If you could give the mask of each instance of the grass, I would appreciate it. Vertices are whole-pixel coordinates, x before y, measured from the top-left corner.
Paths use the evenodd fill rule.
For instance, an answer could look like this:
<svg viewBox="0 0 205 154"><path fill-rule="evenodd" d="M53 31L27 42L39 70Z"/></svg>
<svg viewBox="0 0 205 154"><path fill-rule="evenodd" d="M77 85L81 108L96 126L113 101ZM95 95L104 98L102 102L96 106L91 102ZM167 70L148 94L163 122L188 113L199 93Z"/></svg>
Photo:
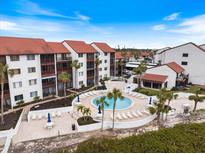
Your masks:
<svg viewBox="0 0 205 154"><path fill-rule="evenodd" d="M171 90L174 92L183 92L190 93L194 93L194 86L189 87L191 88L179 89L175 89ZM205 91L203 90L201 90L201 94L204 95L205 95Z"/></svg>
<svg viewBox="0 0 205 154"><path fill-rule="evenodd" d="M114 138L93 138L79 144L75 152L82 153L138 153L197 153L201 153L205 152L205 123L200 124L179 124L172 128L164 128L158 131L154 132L149 132L142 135L128 137L120 139ZM65 148L61 150L65 150Z"/></svg>
<svg viewBox="0 0 205 154"><path fill-rule="evenodd" d="M88 116L87 115L87 119L85 122L84 117L80 117L77 121L80 126L85 125L87 125L96 123L98 122L94 121L92 117Z"/></svg>
<svg viewBox="0 0 205 154"><path fill-rule="evenodd" d="M153 96L157 95L158 91L158 90L151 89L145 88L139 88L141 89L138 88L133 91L138 92L144 94L148 96Z"/></svg>

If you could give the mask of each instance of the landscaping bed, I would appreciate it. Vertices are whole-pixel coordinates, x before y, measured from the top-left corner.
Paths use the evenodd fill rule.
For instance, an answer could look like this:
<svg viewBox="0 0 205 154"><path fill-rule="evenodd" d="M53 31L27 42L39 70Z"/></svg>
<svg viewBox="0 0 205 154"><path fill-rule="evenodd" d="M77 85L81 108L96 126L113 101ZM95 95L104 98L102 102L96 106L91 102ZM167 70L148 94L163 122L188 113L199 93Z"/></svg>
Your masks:
<svg viewBox="0 0 205 154"><path fill-rule="evenodd" d="M201 153L205 152L205 123L200 124L179 124L172 128L164 128L158 131L150 132L146 133L142 135L128 137L120 139L114 138L93 138L87 141L80 143L77 148L75 152L84 153Z"/></svg>
<svg viewBox="0 0 205 154"><path fill-rule="evenodd" d="M87 116L87 121L84 120L84 117L81 117L78 119L77 120L79 126L92 124L97 123L99 123L97 121L93 120L93 118L89 116Z"/></svg>
<svg viewBox="0 0 205 154"><path fill-rule="evenodd" d="M36 105L31 108L31 111L42 110L56 108L65 107L72 106L72 99L65 98L61 98L63 99L52 101L50 101L42 104Z"/></svg>
<svg viewBox="0 0 205 154"><path fill-rule="evenodd" d="M23 109L21 109L16 111L15 111L4 115L4 120L5 124L4 125L0 125L0 131L7 130L12 129L10 128L15 128L16 125L18 121Z"/></svg>
<svg viewBox="0 0 205 154"><path fill-rule="evenodd" d="M144 94L148 96L154 96L158 94L158 90L156 90L145 88L138 88L133 91Z"/></svg>

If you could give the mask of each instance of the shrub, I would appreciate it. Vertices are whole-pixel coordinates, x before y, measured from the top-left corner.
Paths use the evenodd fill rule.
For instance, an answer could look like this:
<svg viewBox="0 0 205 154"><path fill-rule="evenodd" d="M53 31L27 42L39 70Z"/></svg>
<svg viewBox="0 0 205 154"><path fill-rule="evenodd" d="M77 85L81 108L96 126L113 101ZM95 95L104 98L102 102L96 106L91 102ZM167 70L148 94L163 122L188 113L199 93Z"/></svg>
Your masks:
<svg viewBox="0 0 205 154"><path fill-rule="evenodd" d="M22 106L24 104L24 100L21 100L16 103L17 105L18 106Z"/></svg>
<svg viewBox="0 0 205 154"><path fill-rule="evenodd" d="M135 89L134 91L144 94L148 96L153 96L158 94L158 92L159 91L150 89L142 88L138 89L140 88Z"/></svg>
<svg viewBox="0 0 205 154"><path fill-rule="evenodd" d="M41 97L37 96L33 98L33 101L39 101L41 99L39 98Z"/></svg>
<svg viewBox="0 0 205 154"><path fill-rule="evenodd" d="M77 120L77 121L80 126L83 125L87 125L96 123L98 122L94 121L92 117L88 116L85 118L87 119L85 122L84 118L86 117L81 117L78 119Z"/></svg>
<svg viewBox="0 0 205 154"><path fill-rule="evenodd" d="M88 153L198 153L205 152L205 124L204 123L200 124L179 124L172 128L165 128L158 130L160 131L149 132L142 135L128 137L119 139L115 138L93 138L79 144L75 152Z"/></svg>

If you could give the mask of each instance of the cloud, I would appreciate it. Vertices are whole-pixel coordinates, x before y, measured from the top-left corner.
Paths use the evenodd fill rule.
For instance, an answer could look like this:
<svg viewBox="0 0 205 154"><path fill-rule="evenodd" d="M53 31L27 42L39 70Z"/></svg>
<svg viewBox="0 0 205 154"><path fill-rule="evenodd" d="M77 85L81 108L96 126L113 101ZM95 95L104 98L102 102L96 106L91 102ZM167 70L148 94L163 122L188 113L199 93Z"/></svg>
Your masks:
<svg viewBox="0 0 205 154"><path fill-rule="evenodd" d="M28 0L20 0L17 4L17 6L20 8L16 10L16 12L27 15L38 15L47 16L56 17L67 18L71 18L73 17L69 17L56 12L52 10L46 9L39 6L38 4Z"/></svg>
<svg viewBox="0 0 205 154"><path fill-rule="evenodd" d="M82 21L89 21L90 19L91 18L87 16L82 14L77 11L75 12L76 18L77 19L78 19Z"/></svg>
<svg viewBox="0 0 205 154"><path fill-rule="evenodd" d="M166 29L166 25L162 24L158 24L160 25L156 25L152 27L152 30L156 31L165 30Z"/></svg>
<svg viewBox="0 0 205 154"><path fill-rule="evenodd" d="M165 17L164 16L164 20L171 21L176 20L178 17L180 13L178 12L174 13L173 13Z"/></svg>
<svg viewBox="0 0 205 154"><path fill-rule="evenodd" d="M186 19L182 22L177 25L175 26L177 27L167 30L170 32L178 33L182 34L191 35L205 35L205 14L204 14L194 17Z"/></svg>
<svg viewBox="0 0 205 154"><path fill-rule="evenodd" d="M7 21L3 20L0 20L0 30L7 31L18 31L22 29L18 28L17 24L14 22Z"/></svg>

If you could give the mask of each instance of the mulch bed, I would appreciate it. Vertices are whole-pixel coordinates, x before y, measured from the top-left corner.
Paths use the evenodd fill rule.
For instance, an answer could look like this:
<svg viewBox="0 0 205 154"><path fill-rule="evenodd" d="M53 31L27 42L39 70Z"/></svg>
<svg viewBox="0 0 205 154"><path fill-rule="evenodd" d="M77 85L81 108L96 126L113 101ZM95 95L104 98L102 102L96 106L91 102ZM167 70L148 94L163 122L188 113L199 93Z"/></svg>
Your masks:
<svg viewBox="0 0 205 154"><path fill-rule="evenodd" d="M47 109L58 108L63 107L67 107L72 105L72 100L71 100L67 98L63 98L59 100L52 101L45 103L34 106L30 109L31 111L42 110Z"/></svg>
<svg viewBox="0 0 205 154"><path fill-rule="evenodd" d="M78 92L82 92L89 89L93 87L94 86L88 86L90 87L85 87L78 89L76 89L72 88L71 90Z"/></svg>
<svg viewBox="0 0 205 154"><path fill-rule="evenodd" d="M18 121L23 109L19 109L21 110L18 110L14 112L9 113L4 115L4 120L5 124L1 125L0 126L0 131L7 130L12 129L10 128L15 128L16 125Z"/></svg>
<svg viewBox="0 0 205 154"><path fill-rule="evenodd" d="M77 121L80 126L83 125L87 125L91 124L98 123L97 121L93 120L93 118L89 116L87 118L87 122L86 120L85 122L83 117L81 117L78 119L77 120Z"/></svg>

